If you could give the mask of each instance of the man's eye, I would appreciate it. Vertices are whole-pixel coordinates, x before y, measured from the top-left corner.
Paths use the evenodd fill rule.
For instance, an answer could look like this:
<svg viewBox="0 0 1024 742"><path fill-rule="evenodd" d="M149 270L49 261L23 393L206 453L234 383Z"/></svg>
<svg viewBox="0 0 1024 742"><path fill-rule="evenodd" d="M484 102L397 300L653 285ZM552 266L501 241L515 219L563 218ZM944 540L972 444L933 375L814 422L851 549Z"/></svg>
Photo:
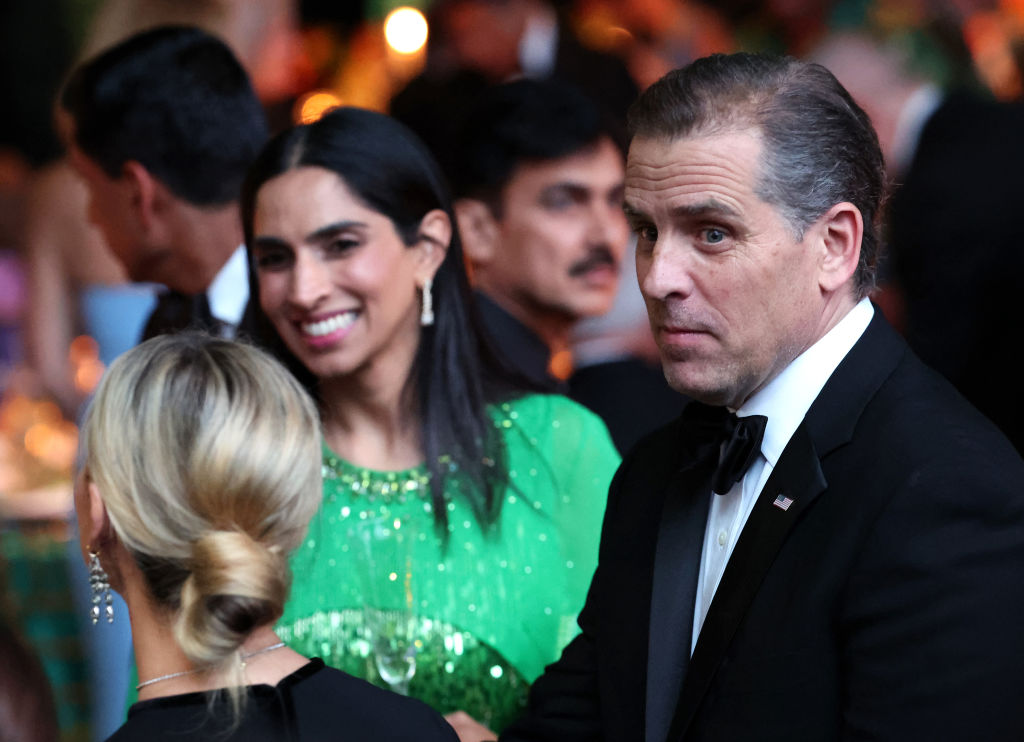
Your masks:
<svg viewBox="0 0 1024 742"><path fill-rule="evenodd" d="M643 225L632 228L640 241L653 243L657 241L658 233L656 228L651 225Z"/></svg>
<svg viewBox="0 0 1024 742"><path fill-rule="evenodd" d="M726 234L723 230L715 228L709 228L704 231L705 241L709 244L717 244L723 242L726 238Z"/></svg>
<svg viewBox="0 0 1024 742"><path fill-rule="evenodd" d="M336 255L344 253L358 246L358 242L351 239L337 239L332 241L327 245L326 250L327 254Z"/></svg>
<svg viewBox="0 0 1024 742"><path fill-rule="evenodd" d="M552 211L561 211L569 209L574 205L575 201L569 194L562 192L546 193L541 197L540 202L541 206L546 209Z"/></svg>

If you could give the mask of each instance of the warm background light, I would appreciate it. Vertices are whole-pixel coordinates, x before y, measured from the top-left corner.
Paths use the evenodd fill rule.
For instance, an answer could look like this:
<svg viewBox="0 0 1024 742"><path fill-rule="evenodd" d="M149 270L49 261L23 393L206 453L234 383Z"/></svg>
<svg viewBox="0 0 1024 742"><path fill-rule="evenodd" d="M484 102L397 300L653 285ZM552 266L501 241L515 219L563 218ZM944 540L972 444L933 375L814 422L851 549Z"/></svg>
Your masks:
<svg viewBox="0 0 1024 742"><path fill-rule="evenodd" d="M318 120L329 111L340 106L342 102L338 96L326 90L317 90L302 96L295 105L293 118L297 123L309 124Z"/></svg>
<svg viewBox="0 0 1024 742"><path fill-rule="evenodd" d="M426 43L428 35L428 25L426 19L420 11L410 7L402 7L394 10L386 17L384 27L385 38L390 47L401 54L411 54L421 50Z"/></svg>
<svg viewBox="0 0 1024 742"><path fill-rule="evenodd" d="M68 357L72 372L73 382L76 390L83 395L91 394L98 384L105 370L105 365L99 360L99 348L97 342L86 334L75 338L70 345Z"/></svg>

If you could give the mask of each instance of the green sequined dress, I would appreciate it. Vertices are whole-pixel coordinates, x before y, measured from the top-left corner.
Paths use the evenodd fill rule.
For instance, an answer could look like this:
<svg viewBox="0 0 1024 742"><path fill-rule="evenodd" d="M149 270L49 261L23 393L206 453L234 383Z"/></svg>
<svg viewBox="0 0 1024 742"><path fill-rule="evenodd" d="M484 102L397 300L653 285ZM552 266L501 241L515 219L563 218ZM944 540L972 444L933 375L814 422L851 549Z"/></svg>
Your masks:
<svg viewBox="0 0 1024 742"><path fill-rule="evenodd" d="M446 488L450 543L445 551L436 533L425 466L398 472L378 472L352 466L324 447L324 501L293 561L293 591L277 631L296 651L387 687L380 675L380 653L374 651L374 620L366 609L370 581L397 582L406 588L415 626L414 670L408 692L444 713L460 709L498 731L524 710L528 686L576 633L575 620L594 572L606 493L620 459L600 419L563 396L531 395L490 408L493 423L504 434L509 480L498 523L485 535L459 489L462 484L454 467ZM400 527L412 544L409 568L376 575L358 534L374 522Z"/></svg>

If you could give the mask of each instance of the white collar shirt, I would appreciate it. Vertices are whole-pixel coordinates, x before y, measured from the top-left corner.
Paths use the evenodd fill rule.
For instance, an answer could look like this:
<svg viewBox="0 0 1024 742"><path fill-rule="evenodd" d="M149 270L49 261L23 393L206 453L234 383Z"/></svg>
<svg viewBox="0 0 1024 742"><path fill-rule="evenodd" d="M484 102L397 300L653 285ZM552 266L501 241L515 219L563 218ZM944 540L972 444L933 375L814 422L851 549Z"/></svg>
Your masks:
<svg viewBox="0 0 1024 742"><path fill-rule="evenodd" d="M694 611L691 653L694 649L709 608L734 547L756 501L790 439L803 420L808 410L836 368L861 336L873 317L874 310L868 299L862 299L826 334L794 360L764 387L749 398L736 412L737 416L765 415L768 419L759 455L742 478L724 495L709 494L711 501L704 538Z"/></svg>
<svg viewBox="0 0 1024 742"><path fill-rule="evenodd" d="M211 313L213 317L222 323L222 334L228 337L234 337L248 301L249 293L247 260L244 245L236 249L228 260L221 268L206 291Z"/></svg>

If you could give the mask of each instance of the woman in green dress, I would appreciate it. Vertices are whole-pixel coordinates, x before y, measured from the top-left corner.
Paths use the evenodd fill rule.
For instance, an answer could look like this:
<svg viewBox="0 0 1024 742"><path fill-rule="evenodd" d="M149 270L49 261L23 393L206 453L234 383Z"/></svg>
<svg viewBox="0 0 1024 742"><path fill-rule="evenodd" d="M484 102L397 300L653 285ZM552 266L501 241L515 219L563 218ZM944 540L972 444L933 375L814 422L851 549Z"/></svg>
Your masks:
<svg viewBox="0 0 1024 742"><path fill-rule="evenodd" d="M525 393L509 379L482 336L471 301L453 210L437 165L416 136L392 118L349 107L275 137L253 165L241 198L256 316L265 340L317 396L323 425L325 486L322 506L293 562L296 583L278 631L295 649L316 654L337 667L423 699L444 713L461 709L498 731L523 708L528 687L571 637L594 567L607 487L620 460L602 423L585 409L560 396Z"/></svg>

